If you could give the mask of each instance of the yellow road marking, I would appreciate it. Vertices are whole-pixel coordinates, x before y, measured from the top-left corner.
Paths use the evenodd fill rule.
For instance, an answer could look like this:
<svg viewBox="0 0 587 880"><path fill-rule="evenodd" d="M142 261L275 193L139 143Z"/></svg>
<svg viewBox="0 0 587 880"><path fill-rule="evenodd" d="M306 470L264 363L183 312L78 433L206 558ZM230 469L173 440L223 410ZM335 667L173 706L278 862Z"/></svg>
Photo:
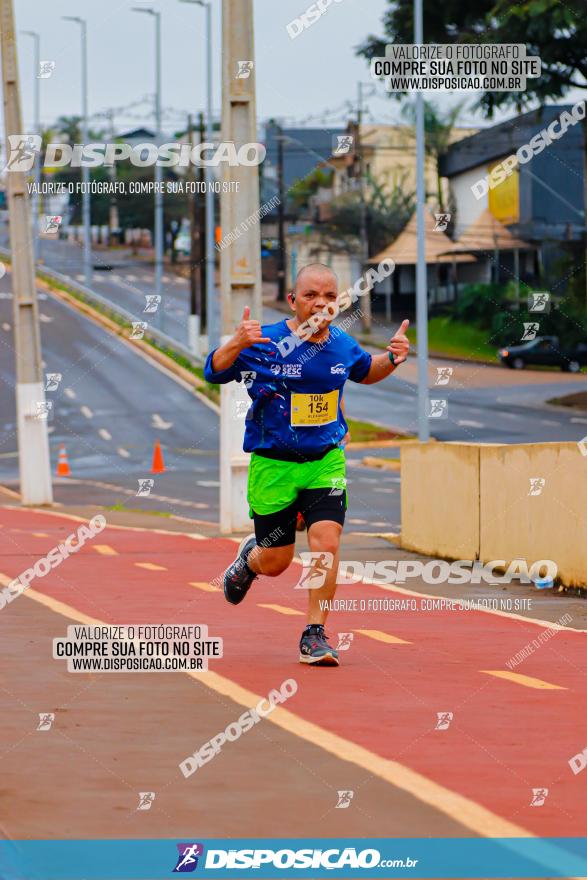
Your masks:
<svg viewBox="0 0 587 880"><path fill-rule="evenodd" d="M153 563L147 562L135 562L134 565L141 568L152 571L166 571L168 568Z"/></svg>
<svg viewBox="0 0 587 880"><path fill-rule="evenodd" d="M303 616L303 612L297 610L289 607L276 604L272 604L258 603L258 607L266 608L272 610L285 615L299 615Z"/></svg>
<svg viewBox="0 0 587 880"><path fill-rule="evenodd" d="M265 720L344 761L350 762L405 792L442 813L483 837L537 837L526 829L502 818L474 801L435 782L395 761L387 759L296 715L277 705ZM208 671L199 673L191 672L185 673L211 690L246 708L257 704L263 697L214 672ZM104 621L90 617L74 608L28 587L24 593L28 598L67 618L86 625L106 625ZM11 579L0 574L0 583L9 584ZM560 858L560 851L555 847L548 847Z"/></svg>
<svg viewBox="0 0 587 880"><path fill-rule="evenodd" d="M376 630L363 629L359 629L354 631L374 640L390 644L412 644L412 643L387 633Z"/></svg>
<svg viewBox="0 0 587 880"><path fill-rule="evenodd" d="M189 582L189 585L208 592L219 592L220 588L216 587L211 584L207 582Z"/></svg>
<svg viewBox="0 0 587 880"><path fill-rule="evenodd" d="M567 688L532 677L516 673L499 670L479 670L483 673L495 676L496 677L505 679L524 686L536 689L559 689L566 690Z"/></svg>
<svg viewBox="0 0 587 880"><path fill-rule="evenodd" d="M92 544L93 549L101 555L108 556L115 556L119 554L115 549L108 545L104 545L100 544L98 545Z"/></svg>

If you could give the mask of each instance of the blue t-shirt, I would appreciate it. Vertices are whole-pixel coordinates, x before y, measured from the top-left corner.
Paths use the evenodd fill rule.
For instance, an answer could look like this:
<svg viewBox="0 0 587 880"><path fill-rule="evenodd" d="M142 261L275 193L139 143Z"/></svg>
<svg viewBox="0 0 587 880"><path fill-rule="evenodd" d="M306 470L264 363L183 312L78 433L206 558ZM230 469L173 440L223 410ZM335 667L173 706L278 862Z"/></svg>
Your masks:
<svg viewBox="0 0 587 880"><path fill-rule="evenodd" d="M372 356L362 349L352 337L335 326L330 326L328 338L320 343L302 342L296 347L284 343L280 349L275 343L287 338L291 340L292 333L285 320L272 324L262 325L262 335L271 339L273 343L260 343L243 350L230 368L219 372L212 371L212 351L208 356L204 370L206 381L222 384L233 380L243 382L252 401L246 416L245 426L244 451L249 452L261 449L281 450L290 453L318 453L325 447L338 444L347 432L347 425L340 407L344 383L348 379L360 383L370 370ZM333 405L333 396L329 398L329 412L334 420L322 424L300 425L291 424L300 416L292 417L291 394L324 395L334 391L338 393L338 401ZM316 407L320 410L325 404L308 397L295 399L306 413Z"/></svg>

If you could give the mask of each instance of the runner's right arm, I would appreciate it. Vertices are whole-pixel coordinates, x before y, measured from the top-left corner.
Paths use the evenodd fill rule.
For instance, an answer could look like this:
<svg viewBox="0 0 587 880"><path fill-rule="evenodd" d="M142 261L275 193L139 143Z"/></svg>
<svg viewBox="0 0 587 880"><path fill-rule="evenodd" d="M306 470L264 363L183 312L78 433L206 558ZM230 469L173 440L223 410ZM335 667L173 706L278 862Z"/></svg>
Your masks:
<svg viewBox="0 0 587 880"><path fill-rule="evenodd" d="M250 320L250 306L245 306L242 319L233 336L223 345L216 349L208 359L205 366L204 373L207 382L231 381L232 376L221 379L215 375L227 371L232 367L243 350L255 344L272 342L270 338L261 336L261 325L259 321Z"/></svg>

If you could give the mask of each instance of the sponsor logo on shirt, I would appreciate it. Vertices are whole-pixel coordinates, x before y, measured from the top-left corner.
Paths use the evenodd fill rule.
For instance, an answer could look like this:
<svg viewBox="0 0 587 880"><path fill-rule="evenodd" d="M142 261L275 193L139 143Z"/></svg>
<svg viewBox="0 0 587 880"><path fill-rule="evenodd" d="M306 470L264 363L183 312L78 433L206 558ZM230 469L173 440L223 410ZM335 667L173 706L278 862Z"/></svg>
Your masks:
<svg viewBox="0 0 587 880"><path fill-rule="evenodd" d="M330 370L331 374L337 375L341 375L345 373L347 371L346 370L345 366L341 363L340 363L333 366L332 366Z"/></svg>
<svg viewBox="0 0 587 880"><path fill-rule="evenodd" d="M293 364L283 364L282 369L282 375L292 378L295 377L301 377L302 368L302 364L295 363Z"/></svg>

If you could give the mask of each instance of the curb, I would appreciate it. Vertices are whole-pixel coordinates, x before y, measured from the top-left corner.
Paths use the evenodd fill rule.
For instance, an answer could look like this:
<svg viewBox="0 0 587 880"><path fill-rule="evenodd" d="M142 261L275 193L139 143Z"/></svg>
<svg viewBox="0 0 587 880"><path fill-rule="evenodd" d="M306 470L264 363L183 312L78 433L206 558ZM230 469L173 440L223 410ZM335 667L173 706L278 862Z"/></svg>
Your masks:
<svg viewBox="0 0 587 880"><path fill-rule="evenodd" d="M400 472L401 470L401 464L400 460L395 461L376 458L376 457L367 456L362 459L361 464L364 466L371 467L383 470Z"/></svg>

